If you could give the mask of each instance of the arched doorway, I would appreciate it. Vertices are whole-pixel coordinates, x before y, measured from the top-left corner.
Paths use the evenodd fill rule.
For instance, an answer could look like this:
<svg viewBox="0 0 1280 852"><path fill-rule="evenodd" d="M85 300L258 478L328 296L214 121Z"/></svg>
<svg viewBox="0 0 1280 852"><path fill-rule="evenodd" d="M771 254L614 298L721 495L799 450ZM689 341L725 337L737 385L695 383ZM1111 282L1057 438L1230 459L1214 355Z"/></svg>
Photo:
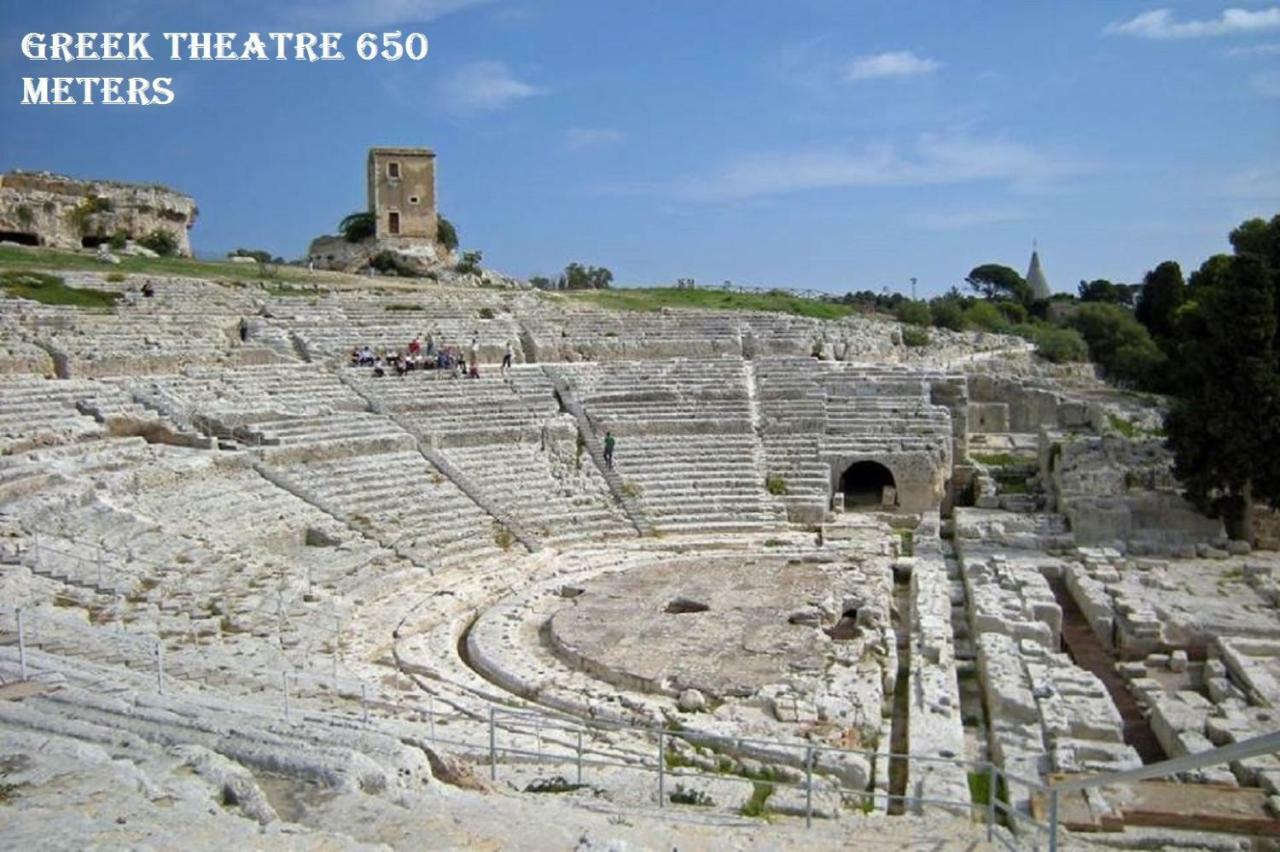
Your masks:
<svg viewBox="0 0 1280 852"><path fill-rule="evenodd" d="M869 508L885 506L885 488L897 488L892 472L886 466L874 461L861 461L851 465L842 475L840 481L840 489L844 496L844 504L846 509ZM897 505L896 493L887 505L891 507Z"/></svg>

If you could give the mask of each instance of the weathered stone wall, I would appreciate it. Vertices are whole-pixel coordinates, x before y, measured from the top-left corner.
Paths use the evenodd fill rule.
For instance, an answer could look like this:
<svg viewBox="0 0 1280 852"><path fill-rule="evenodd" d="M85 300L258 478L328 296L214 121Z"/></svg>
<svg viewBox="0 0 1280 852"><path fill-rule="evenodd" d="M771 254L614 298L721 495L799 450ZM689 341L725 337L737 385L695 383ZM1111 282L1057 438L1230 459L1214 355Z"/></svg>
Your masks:
<svg viewBox="0 0 1280 852"><path fill-rule="evenodd" d="M199 210L191 197L159 185L128 184L106 181L85 181L47 173L10 172L0 176L0 230L20 239L27 237L37 244L61 248L80 248L88 241L96 245L121 232L135 240L157 230L167 231L175 238L178 254L191 256L188 232L196 219Z"/></svg>
<svg viewBox="0 0 1280 852"><path fill-rule="evenodd" d="M381 240L400 237L419 242L424 241L436 242L438 226L435 183L435 154L426 148L371 148L368 157L368 209L376 215L376 236ZM391 228L391 213L398 215L398 228Z"/></svg>

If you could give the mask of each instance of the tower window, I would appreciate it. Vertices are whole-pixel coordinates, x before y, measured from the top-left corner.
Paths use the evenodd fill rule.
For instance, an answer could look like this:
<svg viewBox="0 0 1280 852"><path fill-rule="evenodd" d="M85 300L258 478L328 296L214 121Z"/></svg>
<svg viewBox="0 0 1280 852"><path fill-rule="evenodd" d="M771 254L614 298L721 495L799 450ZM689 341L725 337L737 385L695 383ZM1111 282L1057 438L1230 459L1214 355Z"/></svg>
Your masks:
<svg viewBox="0 0 1280 852"><path fill-rule="evenodd" d="M393 211L389 213L389 219L388 223L390 235L398 235L400 232L400 213Z"/></svg>
<svg viewBox="0 0 1280 852"><path fill-rule="evenodd" d="M420 199L417 195L408 197L408 203L414 205L420 204Z"/></svg>
<svg viewBox="0 0 1280 852"><path fill-rule="evenodd" d="M387 175L389 179L400 179L400 164L397 162L389 162L387 165Z"/></svg>

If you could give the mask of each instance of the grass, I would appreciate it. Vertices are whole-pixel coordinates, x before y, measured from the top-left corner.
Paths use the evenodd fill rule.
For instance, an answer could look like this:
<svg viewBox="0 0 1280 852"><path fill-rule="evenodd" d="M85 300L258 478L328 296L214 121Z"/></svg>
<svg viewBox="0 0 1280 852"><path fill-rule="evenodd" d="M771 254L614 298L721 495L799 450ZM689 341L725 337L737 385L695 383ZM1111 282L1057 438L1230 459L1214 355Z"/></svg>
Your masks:
<svg viewBox="0 0 1280 852"><path fill-rule="evenodd" d="M967 777L971 800L975 805L985 806L991 803L990 774L986 772L968 772Z"/></svg>
<svg viewBox="0 0 1280 852"><path fill-rule="evenodd" d="M1133 422L1113 414L1109 414L1108 417L1109 424L1112 429L1127 438L1133 438L1139 434L1140 430Z"/></svg>
<svg viewBox="0 0 1280 852"><path fill-rule="evenodd" d="M740 810L741 815L769 820L767 801L774 792L774 786L770 781L753 781L753 790L750 797Z"/></svg>
<svg viewBox="0 0 1280 852"><path fill-rule="evenodd" d="M901 554L906 557L910 557L914 555L914 532L909 529L904 529L899 532L901 544Z"/></svg>
<svg viewBox="0 0 1280 852"><path fill-rule="evenodd" d="M96 310L110 310L122 299L122 294L86 288L73 288L66 285L63 278L43 273L14 270L0 271L0 288L10 296L27 299L45 304L79 307Z"/></svg>
<svg viewBox="0 0 1280 852"><path fill-rule="evenodd" d="M788 493L787 483L783 477L778 475L771 475L766 478L766 488L769 494L776 496L782 496Z"/></svg>
<svg viewBox="0 0 1280 852"><path fill-rule="evenodd" d="M669 288L628 288L604 290L561 292L557 297L590 302L604 308L637 311L656 311L666 308L680 308L714 310L743 310L777 312L819 319L838 319L856 313L856 307L800 297L779 291L764 293L741 293L710 289Z"/></svg>
<svg viewBox="0 0 1280 852"><path fill-rule="evenodd" d="M396 303L386 305L386 310L395 312L410 311L425 311L425 306L418 304Z"/></svg>
<svg viewBox="0 0 1280 852"><path fill-rule="evenodd" d="M974 461L989 467L1003 467L1021 463L1021 461L1010 453L1006 452L999 453L970 453L970 458Z"/></svg>
<svg viewBox="0 0 1280 852"><path fill-rule="evenodd" d="M109 268L90 254L51 249L0 247L0 269L68 271L112 271L163 276L180 276L209 279L229 279L243 281L261 281L264 277L257 265L204 261L179 257L167 257L152 258L128 256L119 257L120 263ZM306 269L276 265L271 277L303 282L316 280Z"/></svg>

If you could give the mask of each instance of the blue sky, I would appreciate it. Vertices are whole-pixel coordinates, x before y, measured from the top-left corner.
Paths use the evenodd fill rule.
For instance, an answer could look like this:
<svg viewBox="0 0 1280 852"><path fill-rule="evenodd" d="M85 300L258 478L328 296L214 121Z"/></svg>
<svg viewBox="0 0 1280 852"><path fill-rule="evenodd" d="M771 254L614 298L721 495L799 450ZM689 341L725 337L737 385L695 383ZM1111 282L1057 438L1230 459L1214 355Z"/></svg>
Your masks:
<svg viewBox="0 0 1280 852"><path fill-rule="evenodd" d="M922 295L943 292L979 263L1000 261L1024 270L1035 238L1054 289L1072 291L1082 277L1132 282L1164 258L1192 266L1226 247L1226 231L1247 216L1280 214L1280 4L1273 2L874 0L619 2L503 0L216 0L19 3L0 3L0 166L169 184L195 195L202 212L192 240L202 254L246 246L298 258L310 239L364 204L363 157L370 144L425 145L437 151L440 207L492 267L522 276L553 273L572 260L609 266L622 283L663 283L679 278L829 289L907 289L914 275ZM27 31L150 31L155 53L163 31L342 31L348 59L333 63L35 63L21 57L19 43ZM175 103L166 107L20 106L22 76L56 75L174 76ZM422 30L432 48L424 62L364 63L353 56L358 32Z"/></svg>

